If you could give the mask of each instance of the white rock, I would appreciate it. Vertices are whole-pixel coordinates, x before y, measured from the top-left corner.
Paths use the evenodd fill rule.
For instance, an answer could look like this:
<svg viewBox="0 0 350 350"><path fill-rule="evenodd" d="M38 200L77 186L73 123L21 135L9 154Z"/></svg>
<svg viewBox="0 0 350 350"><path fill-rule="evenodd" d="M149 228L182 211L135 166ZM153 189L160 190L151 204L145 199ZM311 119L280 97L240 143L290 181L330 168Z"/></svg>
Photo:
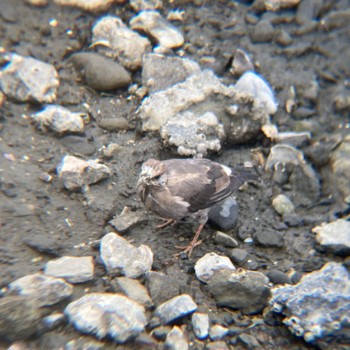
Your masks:
<svg viewBox="0 0 350 350"><path fill-rule="evenodd" d="M350 222L344 219L339 219L330 223L323 223L322 225L314 227L312 230L312 232L316 233L316 239L320 245L335 252L343 253L345 252L350 253Z"/></svg>
<svg viewBox="0 0 350 350"><path fill-rule="evenodd" d="M295 7L299 4L301 0L264 0L260 1L265 5L266 10L273 11L278 11L284 8L290 8Z"/></svg>
<svg viewBox="0 0 350 350"><path fill-rule="evenodd" d="M73 286L62 279L44 275L37 273L38 274L28 275L16 280L9 284L8 289L10 294L26 295L29 296L34 297L39 300L40 304L43 306L50 306L70 297L73 293Z"/></svg>
<svg viewBox="0 0 350 350"><path fill-rule="evenodd" d="M121 343L125 342L130 338L136 336L143 331L147 323L147 319L143 307L137 303L122 295L107 293L92 293L86 295L79 299L69 304L64 311L70 322L82 333L94 334L99 339L109 336L115 341Z"/></svg>
<svg viewBox="0 0 350 350"><path fill-rule="evenodd" d="M133 9L134 11L138 12L142 10L154 10L162 7L162 0L130 0L130 5Z"/></svg>
<svg viewBox="0 0 350 350"><path fill-rule="evenodd" d="M0 88L8 97L25 102L30 101L42 103L51 103L56 99L57 91L59 84L58 75L56 70L53 66L30 57L24 57L14 54L10 55L10 62L0 73Z"/></svg>
<svg viewBox="0 0 350 350"><path fill-rule="evenodd" d="M276 113L278 105L277 104L274 97L274 93L269 85L262 77L257 74L253 72L248 71L242 75L235 85L235 87L238 91L243 92L250 94L254 98L256 105L264 108L268 114L272 115L272 114Z"/></svg>
<svg viewBox="0 0 350 350"><path fill-rule="evenodd" d="M210 339L214 341L219 340L226 336L228 334L228 330L227 328L220 325L213 325L210 329L209 333Z"/></svg>
<svg viewBox="0 0 350 350"><path fill-rule="evenodd" d="M186 294L182 294L171 299L163 303L156 308L154 315L160 318L162 324L167 324L175 320L190 314L197 310L197 304L193 300L191 296Z"/></svg>
<svg viewBox="0 0 350 350"><path fill-rule="evenodd" d="M98 12L108 10L108 9L115 0L54 0L55 3L59 5L66 6L72 6L80 8L86 11L94 12Z"/></svg>
<svg viewBox="0 0 350 350"><path fill-rule="evenodd" d="M113 275L117 274L132 278L138 278L151 270L153 259L153 254L150 248L145 245L141 245L137 248L129 243L126 239L112 232L111 232L102 237L100 249L101 257L107 269L108 273Z"/></svg>
<svg viewBox="0 0 350 350"><path fill-rule="evenodd" d="M189 346L187 341L182 331L178 326L174 326L171 331L167 334L166 340L164 345L166 350L188 350Z"/></svg>
<svg viewBox="0 0 350 350"><path fill-rule="evenodd" d="M272 204L277 213L283 216L283 215L290 214L294 213L294 205L290 199L286 196L282 194L279 194L281 195L277 195L272 201Z"/></svg>
<svg viewBox="0 0 350 350"><path fill-rule="evenodd" d="M45 266L44 271L45 274L50 276L63 278L71 283L81 283L92 280L94 276L94 265L92 256L77 257L69 256L65 256L60 258L48 261Z"/></svg>
<svg viewBox="0 0 350 350"><path fill-rule="evenodd" d="M158 11L148 11L142 11L136 16L131 19L130 24L131 28L135 30L140 30L146 33L150 38L155 39L159 43L160 47L167 49L177 48L183 45L185 39L179 29L174 26L160 15Z"/></svg>
<svg viewBox="0 0 350 350"><path fill-rule="evenodd" d="M138 70L142 65L142 58L145 53L151 51L151 45L147 38L141 36L137 33L131 30L123 23L121 19L115 16L104 16L93 26L93 31L92 46L98 46L98 50L103 52L108 56L118 60L123 66L131 70Z"/></svg>
<svg viewBox="0 0 350 350"><path fill-rule="evenodd" d="M208 253L198 260L195 265L195 273L197 278L201 281L205 283L209 282L214 273L218 270L223 269L235 270L234 266L229 258L224 256L220 256L213 252L212 253Z"/></svg>
<svg viewBox="0 0 350 350"><path fill-rule="evenodd" d="M199 339L202 340L207 338L209 333L209 318L208 314L204 313L194 312L196 313L193 313L191 321L192 321L192 325L195 336Z"/></svg>
<svg viewBox="0 0 350 350"><path fill-rule="evenodd" d="M184 156L192 156L201 157L205 156L210 152L219 152L221 149L221 141L223 141L225 134L223 126L219 123L217 118L213 113L209 112L199 116L197 116L191 112L186 111L168 119L165 125L161 128L160 132L163 142L167 146L176 148L178 154Z"/></svg>
<svg viewBox="0 0 350 350"><path fill-rule="evenodd" d="M85 185L89 185L94 184L110 176L111 172L109 168L105 165L99 163L95 160L86 161L76 157L67 155L62 160L62 161L57 168L57 172L60 178L62 178L65 187L72 191L76 191L81 189Z"/></svg>
<svg viewBox="0 0 350 350"><path fill-rule="evenodd" d="M82 133L84 130L84 122L81 113L74 113L63 107L56 105L48 105L41 111L36 113L31 116L32 120L38 125L39 129L44 130L48 129L52 131L56 132L60 134L69 133Z"/></svg>

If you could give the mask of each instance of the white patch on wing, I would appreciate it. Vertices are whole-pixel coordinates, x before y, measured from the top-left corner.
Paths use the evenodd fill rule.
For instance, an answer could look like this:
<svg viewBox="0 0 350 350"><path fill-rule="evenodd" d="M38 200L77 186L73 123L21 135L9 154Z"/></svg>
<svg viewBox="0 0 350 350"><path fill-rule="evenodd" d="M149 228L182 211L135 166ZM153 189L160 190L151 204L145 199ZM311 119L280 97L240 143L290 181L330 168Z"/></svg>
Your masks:
<svg viewBox="0 0 350 350"><path fill-rule="evenodd" d="M186 208L190 206L190 204L181 197L179 196L176 196L172 197L175 203L176 203L185 207Z"/></svg>
<svg viewBox="0 0 350 350"><path fill-rule="evenodd" d="M223 169L228 176L231 176L232 172L231 168L230 168L226 166L221 164L222 169Z"/></svg>

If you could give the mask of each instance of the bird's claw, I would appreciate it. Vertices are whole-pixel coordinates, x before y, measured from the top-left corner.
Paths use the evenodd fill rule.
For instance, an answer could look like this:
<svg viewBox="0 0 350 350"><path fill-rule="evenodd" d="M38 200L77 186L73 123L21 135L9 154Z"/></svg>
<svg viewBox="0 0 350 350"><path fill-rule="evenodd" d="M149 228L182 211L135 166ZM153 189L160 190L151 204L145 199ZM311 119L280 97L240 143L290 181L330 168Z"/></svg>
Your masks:
<svg viewBox="0 0 350 350"><path fill-rule="evenodd" d="M192 243L187 246L175 246L176 249L181 249L181 252L175 254L175 257L177 257L181 254L183 253L187 253L188 257L190 257L194 248L199 245L204 241L202 240L200 240Z"/></svg>
<svg viewBox="0 0 350 350"><path fill-rule="evenodd" d="M160 224L155 227L155 230L158 231L163 229L175 223L175 220L173 219L168 219L162 224Z"/></svg>

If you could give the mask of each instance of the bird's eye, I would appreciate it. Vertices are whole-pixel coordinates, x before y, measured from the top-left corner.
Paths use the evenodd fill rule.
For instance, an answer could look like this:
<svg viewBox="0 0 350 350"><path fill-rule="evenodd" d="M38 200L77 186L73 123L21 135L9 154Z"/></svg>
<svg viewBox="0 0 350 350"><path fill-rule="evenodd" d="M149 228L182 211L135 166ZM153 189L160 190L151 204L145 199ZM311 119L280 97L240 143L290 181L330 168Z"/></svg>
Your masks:
<svg viewBox="0 0 350 350"><path fill-rule="evenodd" d="M158 175L153 178L155 180L159 180L161 176L162 175Z"/></svg>

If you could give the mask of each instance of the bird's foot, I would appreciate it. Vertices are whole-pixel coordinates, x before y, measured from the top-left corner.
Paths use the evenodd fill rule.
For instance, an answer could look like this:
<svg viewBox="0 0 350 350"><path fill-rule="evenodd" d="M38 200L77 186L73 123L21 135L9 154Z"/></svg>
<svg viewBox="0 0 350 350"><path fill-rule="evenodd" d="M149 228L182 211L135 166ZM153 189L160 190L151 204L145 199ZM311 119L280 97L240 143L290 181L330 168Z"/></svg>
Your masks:
<svg viewBox="0 0 350 350"><path fill-rule="evenodd" d="M166 219L166 221L162 224L156 226L155 229L157 231L161 230L175 223L175 220L173 219Z"/></svg>
<svg viewBox="0 0 350 350"><path fill-rule="evenodd" d="M193 242L193 241L187 246L175 246L176 249L180 249L181 250L180 252L175 254L176 257L183 253L187 253L188 257L190 257L194 248L197 246L198 246L204 241L202 240L198 240L200 241Z"/></svg>

